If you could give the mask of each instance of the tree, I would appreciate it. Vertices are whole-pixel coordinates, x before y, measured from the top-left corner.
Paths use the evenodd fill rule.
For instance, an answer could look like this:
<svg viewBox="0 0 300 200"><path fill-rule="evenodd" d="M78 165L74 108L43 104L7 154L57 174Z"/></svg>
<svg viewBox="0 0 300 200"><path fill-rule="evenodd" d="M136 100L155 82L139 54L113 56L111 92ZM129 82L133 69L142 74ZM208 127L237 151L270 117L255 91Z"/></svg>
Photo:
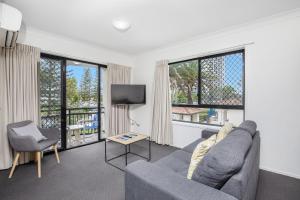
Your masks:
<svg viewBox="0 0 300 200"><path fill-rule="evenodd" d="M191 62L186 62L175 64L170 67L170 78L171 86L173 93L173 97L178 95L179 93L178 92L179 90L185 94L187 101L186 103L191 104L193 104L194 99L193 98L193 90L198 87L197 86L198 80L197 82L198 76L198 62L196 61L189 61ZM181 96L181 100L182 102L182 98Z"/></svg>
<svg viewBox="0 0 300 200"><path fill-rule="evenodd" d="M40 94L41 106L42 110L46 110L47 114L48 115L49 115L53 112L58 109L60 109L61 101L61 62L57 60L54 60L46 58L42 58L40 64Z"/></svg>
<svg viewBox="0 0 300 200"><path fill-rule="evenodd" d="M227 85L222 88L223 99L227 99L234 98L237 96L237 92L236 92L235 88L229 85Z"/></svg>
<svg viewBox="0 0 300 200"><path fill-rule="evenodd" d="M67 78L66 83L66 91L67 103L68 107L74 107L78 106L80 98L78 92L77 85L77 81L75 77L70 77L72 78Z"/></svg>
<svg viewBox="0 0 300 200"><path fill-rule="evenodd" d="M92 81L93 79L92 84L92 99L96 105L96 102L98 102L98 86L99 88L98 84L99 86L98 81L98 77L96 71L97 73L96 69L93 74Z"/></svg>
<svg viewBox="0 0 300 200"><path fill-rule="evenodd" d="M83 77L80 83L80 98L83 103L88 103L89 106L91 104L92 96L92 89L93 85L92 81L92 76L89 68L85 68Z"/></svg>

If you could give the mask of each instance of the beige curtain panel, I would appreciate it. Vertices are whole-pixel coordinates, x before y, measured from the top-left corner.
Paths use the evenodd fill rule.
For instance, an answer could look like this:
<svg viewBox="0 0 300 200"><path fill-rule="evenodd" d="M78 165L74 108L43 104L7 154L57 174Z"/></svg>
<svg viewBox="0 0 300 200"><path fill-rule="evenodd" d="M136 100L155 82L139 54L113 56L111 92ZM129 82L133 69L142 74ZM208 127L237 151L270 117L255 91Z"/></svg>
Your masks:
<svg viewBox="0 0 300 200"><path fill-rule="evenodd" d="M169 78L169 68L167 60L163 60L156 63L154 86L153 112L152 119L152 124L151 139L159 144L168 145L172 145L173 141L172 118L170 89Z"/></svg>
<svg viewBox="0 0 300 200"><path fill-rule="evenodd" d="M6 169L10 167L12 163L12 153L9 146L7 135L7 124L24 120L31 120L38 124L39 116L39 101L38 90L39 92L38 83L38 63L40 59L40 50L37 48L18 44L15 48L11 49L0 48L0 53L0 169ZM31 159L29 153L23 153L20 158L20 163L26 163Z"/></svg>
<svg viewBox="0 0 300 200"><path fill-rule="evenodd" d="M108 131L107 129L108 136L111 136L123 133L130 131L129 109L128 105L112 105L111 102L111 84L130 84L131 78L131 68L129 67L119 65L115 64L108 64L107 79L107 107L108 113L107 111L108 119Z"/></svg>

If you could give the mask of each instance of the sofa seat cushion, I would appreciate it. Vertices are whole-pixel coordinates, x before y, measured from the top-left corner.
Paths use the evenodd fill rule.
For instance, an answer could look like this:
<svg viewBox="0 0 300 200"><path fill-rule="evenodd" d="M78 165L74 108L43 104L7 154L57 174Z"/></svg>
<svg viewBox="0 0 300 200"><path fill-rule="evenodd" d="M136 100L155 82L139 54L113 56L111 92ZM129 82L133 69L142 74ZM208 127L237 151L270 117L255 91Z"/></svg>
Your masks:
<svg viewBox="0 0 300 200"><path fill-rule="evenodd" d="M155 162L154 164L166 169L170 170L185 177L186 177L188 170L192 154L188 152L180 150L177 150L171 154Z"/></svg>
<svg viewBox="0 0 300 200"><path fill-rule="evenodd" d="M204 157L194 172L192 178L194 180L209 186L219 189L223 186L228 179L240 170L243 165L245 158L250 147L252 143L252 138L250 134L245 130L239 129L235 129L229 134L221 141L217 144L213 146L210 150Z"/></svg>
<svg viewBox="0 0 300 200"><path fill-rule="evenodd" d="M49 147L56 144L57 142L58 141L53 139L49 139L47 140L43 140L38 143L39 149L40 151L44 150Z"/></svg>
<svg viewBox="0 0 300 200"><path fill-rule="evenodd" d="M193 153L197 145L201 142L205 140L205 138L200 138L190 144L184 147L182 150L190 153Z"/></svg>

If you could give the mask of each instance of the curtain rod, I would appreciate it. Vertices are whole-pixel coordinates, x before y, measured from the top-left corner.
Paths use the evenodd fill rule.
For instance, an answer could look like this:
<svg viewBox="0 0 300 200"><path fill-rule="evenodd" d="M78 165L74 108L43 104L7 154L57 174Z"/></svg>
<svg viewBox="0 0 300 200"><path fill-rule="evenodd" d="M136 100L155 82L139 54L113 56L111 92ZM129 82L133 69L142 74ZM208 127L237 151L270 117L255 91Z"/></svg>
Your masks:
<svg viewBox="0 0 300 200"><path fill-rule="evenodd" d="M247 46L255 44L254 42L250 42L246 43L233 46L220 49L212 51L210 51L202 53L189 56L181 57L182 58L169 59L169 63L178 62L183 60L187 60L200 57L211 55L213 54L224 53L227 51L229 51L238 50L246 47Z"/></svg>

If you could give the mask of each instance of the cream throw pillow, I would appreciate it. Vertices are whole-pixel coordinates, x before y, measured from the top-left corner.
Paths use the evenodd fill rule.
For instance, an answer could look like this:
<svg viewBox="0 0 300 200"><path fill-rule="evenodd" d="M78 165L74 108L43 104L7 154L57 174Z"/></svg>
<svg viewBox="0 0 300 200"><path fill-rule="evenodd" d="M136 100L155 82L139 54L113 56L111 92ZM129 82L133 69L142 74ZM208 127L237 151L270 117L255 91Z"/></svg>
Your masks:
<svg viewBox="0 0 300 200"><path fill-rule="evenodd" d="M228 122L227 121L224 125L219 131L217 135L216 142L217 143L224 139L233 129L233 124Z"/></svg>
<svg viewBox="0 0 300 200"><path fill-rule="evenodd" d="M195 149L192 155L190 164L187 176L188 179L191 179L193 174L193 173L198 165L205 155L209 150L216 142L216 133L206 140L199 143Z"/></svg>

